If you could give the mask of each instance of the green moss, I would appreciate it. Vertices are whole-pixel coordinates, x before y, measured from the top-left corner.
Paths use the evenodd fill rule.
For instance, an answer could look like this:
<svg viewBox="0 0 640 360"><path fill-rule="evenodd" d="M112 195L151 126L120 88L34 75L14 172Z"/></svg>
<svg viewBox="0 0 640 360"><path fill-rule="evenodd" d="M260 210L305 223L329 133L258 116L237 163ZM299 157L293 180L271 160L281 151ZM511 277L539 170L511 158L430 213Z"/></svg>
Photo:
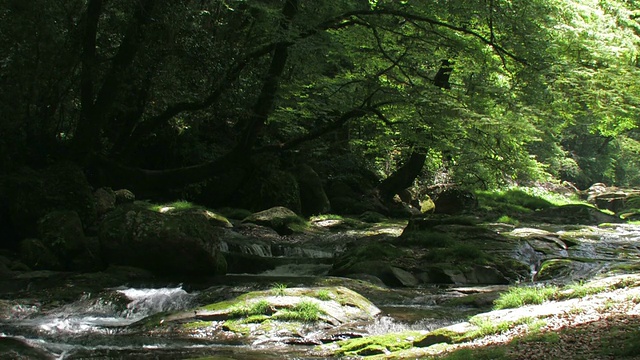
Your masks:
<svg viewBox="0 0 640 360"><path fill-rule="evenodd" d="M348 257L355 260L379 260L394 259L404 255L404 251L388 243L378 242L369 242L371 243L362 244L353 249L349 250L344 254Z"/></svg>
<svg viewBox="0 0 640 360"><path fill-rule="evenodd" d="M251 304L248 306L243 304L239 306L234 307L229 314L229 316L234 317L249 317L255 315L266 315L271 311L271 307L268 301L264 300L260 300Z"/></svg>
<svg viewBox="0 0 640 360"><path fill-rule="evenodd" d="M214 323L211 321L192 321L194 322L189 322L182 325L183 328L188 330L195 329L200 329L209 327Z"/></svg>
<svg viewBox="0 0 640 360"><path fill-rule="evenodd" d="M223 323L222 328L223 330L228 331L246 336L250 335L251 331L250 327L246 324L237 320L228 320Z"/></svg>
<svg viewBox="0 0 640 360"><path fill-rule="evenodd" d="M281 218L277 218L273 219L271 225L274 229L278 229L287 228L294 232L302 232L306 231L309 227L309 222L305 219L297 215L293 215L287 216Z"/></svg>
<svg viewBox="0 0 640 360"><path fill-rule="evenodd" d="M339 348L336 352L336 355L343 356L363 356L387 353L412 348L415 339L424 335L418 332L405 332L399 333L371 336L346 340L337 342Z"/></svg>
<svg viewBox="0 0 640 360"><path fill-rule="evenodd" d="M519 224L519 221L516 219L514 219L507 215L503 215L496 220L496 222L508 224L517 225Z"/></svg>

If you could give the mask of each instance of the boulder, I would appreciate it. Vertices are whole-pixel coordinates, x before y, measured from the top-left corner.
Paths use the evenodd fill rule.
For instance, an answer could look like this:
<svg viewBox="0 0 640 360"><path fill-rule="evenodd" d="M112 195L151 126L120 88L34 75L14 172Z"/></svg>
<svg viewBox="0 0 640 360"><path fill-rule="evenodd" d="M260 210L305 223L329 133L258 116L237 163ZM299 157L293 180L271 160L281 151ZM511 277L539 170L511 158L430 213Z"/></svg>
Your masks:
<svg viewBox="0 0 640 360"><path fill-rule="evenodd" d="M451 188L443 191L436 196L434 200L435 210L435 214L442 214L453 215L460 214L471 211L477 208L478 204L478 201L476 197L472 192L460 189Z"/></svg>
<svg viewBox="0 0 640 360"><path fill-rule="evenodd" d="M130 191L126 189L121 189L114 191L116 198L116 204L120 204L133 203L135 200L135 195Z"/></svg>
<svg viewBox="0 0 640 360"><path fill-rule="evenodd" d="M131 325L130 329L136 331L149 331L155 334L169 334L173 337L200 338L205 332L209 340L251 344L266 343L319 344L362 335L352 330L356 327L362 327L373 322L381 312L376 306L361 295L345 287L335 286L329 287L284 288L276 287L269 290L249 292L235 298L183 311L154 315Z"/></svg>
<svg viewBox="0 0 640 360"><path fill-rule="evenodd" d="M285 207L280 206L261 211L253 214L243 220L242 223L251 223L272 228L281 235L286 235L291 234L295 231L291 227L292 223L300 222L301 218L293 211Z"/></svg>
<svg viewBox="0 0 640 360"><path fill-rule="evenodd" d="M96 208L96 212L99 217L114 209L116 204L117 198L116 194L111 188L107 188L103 187L98 189L94 193Z"/></svg>
<svg viewBox="0 0 640 360"><path fill-rule="evenodd" d="M106 215L99 229L99 240L107 263L112 264L137 267L149 270L158 275L175 275L208 276L226 273L226 263L219 251L219 243L216 233L216 229L203 214L191 212L159 213L134 204L120 207Z"/></svg>

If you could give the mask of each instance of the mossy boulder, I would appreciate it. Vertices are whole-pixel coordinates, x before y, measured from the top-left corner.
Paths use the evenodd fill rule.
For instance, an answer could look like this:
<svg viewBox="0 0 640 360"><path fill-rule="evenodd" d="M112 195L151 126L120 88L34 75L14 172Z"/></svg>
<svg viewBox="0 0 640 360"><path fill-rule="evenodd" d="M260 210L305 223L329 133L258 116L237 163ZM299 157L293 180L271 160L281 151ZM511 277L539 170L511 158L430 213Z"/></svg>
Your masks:
<svg viewBox="0 0 640 360"><path fill-rule="evenodd" d="M289 235L299 230L301 225L304 225L305 220L301 218L293 211L285 207L279 206L252 214L242 221L244 223L250 223L268 227L276 231L281 235Z"/></svg>
<svg viewBox="0 0 640 360"><path fill-rule="evenodd" d="M197 212L184 212L160 213L136 204L122 205L108 214L100 225L99 238L107 264L113 264L138 267L149 270L159 275L175 275L208 276L225 273L226 264L219 252L219 242L216 230L207 216Z"/></svg>
<svg viewBox="0 0 640 360"><path fill-rule="evenodd" d="M205 336L209 339L221 339L235 343L278 342L304 344L318 344L332 341L349 336L349 325L373 322L381 312L377 307L356 292L344 287L331 287L294 288L276 287L269 290L249 292L233 299L202 306L190 310L154 315L130 326L136 330L151 331L155 333L180 334L185 337L201 337Z"/></svg>

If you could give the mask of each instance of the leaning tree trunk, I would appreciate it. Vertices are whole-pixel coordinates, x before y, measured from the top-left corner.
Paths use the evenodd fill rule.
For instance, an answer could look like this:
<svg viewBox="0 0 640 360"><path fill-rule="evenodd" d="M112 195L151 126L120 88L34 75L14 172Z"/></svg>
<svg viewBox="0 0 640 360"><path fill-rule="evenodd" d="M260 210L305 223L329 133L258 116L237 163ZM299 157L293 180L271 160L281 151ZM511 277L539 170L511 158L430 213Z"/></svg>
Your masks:
<svg viewBox="0 0 640 360"><path fill-rule="evenodd" d="M415 179L419 176L423 169L427 154L424 150L414 150L407 161L392 174L381 182L380 183L377 188L383 201L391 200L394 196L412 185Z"/></svg>

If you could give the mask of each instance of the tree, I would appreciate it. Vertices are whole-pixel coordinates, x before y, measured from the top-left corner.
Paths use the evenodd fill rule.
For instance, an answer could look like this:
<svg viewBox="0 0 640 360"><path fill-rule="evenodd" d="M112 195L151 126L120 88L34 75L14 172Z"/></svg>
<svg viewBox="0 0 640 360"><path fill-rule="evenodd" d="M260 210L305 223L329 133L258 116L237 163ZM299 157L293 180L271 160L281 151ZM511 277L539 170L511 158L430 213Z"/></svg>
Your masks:
<svg viewBox="0 0 640 360"><path fill-rule="evenodd" d="M3 168L46 161L48 157L72 158L90 168L106 168L107 182L120 181L122 186L165 189L200 181L239 169L252 170L254 159L269 154L282 160L298 149L306 160L326 156L334 141L348 141L341 149L370 162L384 180L378 187L387 199L425 172L446 174L452 182L489 188L508 182L569 175L564 169L572 160L581 171L594 148L608 149L615 143L633 145L631 134L637 123L637 59L638 25L630 4L620 1L535 0L495 1L323 1L273 0L135 1L67 0L51 3L36 0L28 3L10 1L0 14L0 46L4 54L0 106L7 115L0 123L3 133L14 134L0 144L7 154L23 154L3 161ZM600 145L577 151L586 136ZM604 173L622 176L611 161ZM335 138L327 136L337 130L349 135ZM628 164L624 177L635 178Z"/></svg>

